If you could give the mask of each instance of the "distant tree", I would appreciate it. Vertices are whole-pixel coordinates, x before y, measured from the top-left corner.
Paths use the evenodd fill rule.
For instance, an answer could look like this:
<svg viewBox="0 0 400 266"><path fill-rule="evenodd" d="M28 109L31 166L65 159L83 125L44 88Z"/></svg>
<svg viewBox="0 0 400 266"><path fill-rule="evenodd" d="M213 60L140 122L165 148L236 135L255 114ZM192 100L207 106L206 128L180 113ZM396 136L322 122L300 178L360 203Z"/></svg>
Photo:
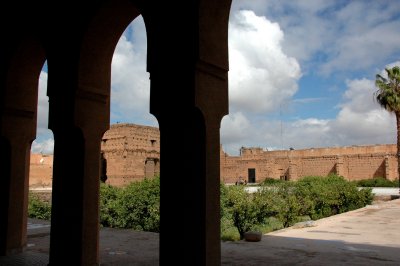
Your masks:
<svg viewBox="0 0 400 266"><path fill-rule="evenodd" d="M375 84L378 90L375 92L375 96L378 103L384 108L388 111L395 114L396 118L397 128L397 148L398 170L399 175L400 173L400 161L399 163L400 155L400 66L395 66L391 68L385 68L387 78L377 73L376 77ZM399 185L400 187L400 180Z"/></svg>

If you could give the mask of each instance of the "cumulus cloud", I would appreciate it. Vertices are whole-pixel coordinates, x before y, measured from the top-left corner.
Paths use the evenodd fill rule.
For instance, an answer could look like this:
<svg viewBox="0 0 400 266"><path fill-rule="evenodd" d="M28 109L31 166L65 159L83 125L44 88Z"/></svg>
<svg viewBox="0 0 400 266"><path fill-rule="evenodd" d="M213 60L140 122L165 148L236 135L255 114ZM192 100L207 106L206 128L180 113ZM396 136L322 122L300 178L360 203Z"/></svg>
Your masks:
<svg viewBox="0 0 400 266"><path fill-rule="evenodd" d="M285 38L281 46L285 53L296 58L301 61L303 65L309 61L314 55L321 52L326 53L328 48L334 39L333 32L335 26L328 14L322 12L325 10L332 10L336 2L330 1L319 0L315 1L233 1L233 9L253 8L257 8L272 21L278 23L285 33Z"/></svg>
<svg viewBox="0 0 400 266"><path fill-rule="evenodd" d="M300 68L298 60L318 65L326 73L333 72L342 67L344 71L352 65L362 68L364 63L369 64L367 60L377 60L379 66L386 56L386 51L372 51L367 55L372 58L365 58L365 51L374 47L365 48L354 45L352 38L360 38L361 42L372 40L377 33L368 33L365 27L348 16L349 28L337 28L336 21L346 20L346 10L357 10L344 5L336 8L331 1L313 1L313 7L306 1L255 1L234 1L229 27L229 53L230 59L229 86L230 114L221 121L221 143L228 153L234 155L238 153L241 146L249 147L254 146L272 149L288 148L292 147L298 149L312 147L356 145L382 143L394 143L396 135L394 117L380 107L373 99L374 81L366 78L350 79L346 82L341 102L336 107L338 111L336 117L323 119L312 117L284 119L277 118L277 112L289 103L304 104L311 103L323 99L325 95L308 95L300 100L293 99L298 91L298 83L304 68ZM149 114L149 75L146 71L146 42L144 25L141 18L128 27L118 44L112 62L112 72L111 111L112 122L130 122L148 125L157 125L155 118ZM49 153L53 146L51 131L47 131L47 121L48 101L45 88L47 75L44 71L39 80L38 138L32 145L32 151ZM369 10L368 26L390 35L394 26ZM395 39L380 47L391 51L394 42L399 43L396 36L391 36ZM242 9L246 6L252 5L259 11L255 12ZM292 16L290 12L304 12L299 16ZM377 53L382 53L382 58L377 59ZM389 9L379 5L381 11ZM275 16L271 15L271 10L276 12ZM328 16L330 20L324 20L324 16ZM267 14L263 10L270 10ZM340 14L334 10L341 10Z"/></svg>
<svg viewBox="0 0 400 266"><path fill-rule="evenodd" d="M146 70L146 33L144 23L141 15L129 26L121 37L118 43L113 57L112 66L111 117L114 122L130 122L140 124L145 124L156 125L156 119L149 113L150 91L150 85L149 74Z"/></svg>
<svg viewBox="0 0 400 266"><path fill-rule="evenodd" d="M279 23L286 35L282 46L285 53L296 58L301 61L302 67L305 72L318 70L319 74L328 75L338 71L368 70L375 65L384 65L391 59L391 55L397 52L400 41L398 30L400 23L398 16L398 10L400 10L400 2L387 0L377 1L326 1L322 0L314 1L266 1L262 4L258 1L238 1L233 4L233 8L259 8L271 21Z"/></svg>
<svg viewBox="0 0 400 266"><path fill-rule="evenodd" d="M53 135L52 131L48 129L48 111L49 105L47 93L47 83L48 75L46 71L42 71L39 77L38 98L37 121L37 138L33 142L31 146L31 152L38 153L49 154L53 153L54 144Z"/></svg>
<svg viewBox="0 0 400 266"><path fill-rule="evenodd" d="M245 27L252 20L240 17L241 25L235 21L244 8L253 8L258 11L253 15L270 23L268 32L272 33L268 43L277 46L282 55L287 58L295 58L301 62L303 73L315 73L330 77L348 79L344 86L338 83L332 85L338 93L343 92L341 101L336 107L338 114L334 117L321 118L307 117L301 119L285 117L281 119L276 115L282 106L306 103L293 98L290 89L283 99L272 90L261 91L265 84L270 88L274 88L275 82L269 83L270 71L264 64L259 69L253 61L254 53L263 50L258 47L266 42L263 38L248 55L245 48L240 50L241 45L231 44L235 42L231 35L233 31L230 27L230 116L236 115L236 111L241 111L247 122L248 136L230 134L223 128L229 124L229 128L235 132L240 132L232 127L237 118L225 117L222 122L221 137L224 146L229 146L236 139L251 146L286 148L290 147L301 148L325 146L361 145L380 143L394 143L396 135L394 117L376 103L373 98L374 82L370 77L380 72L382 67L397 54L400 37L397 33L400 21L396 18L400 3L385 1L366 2L362 1L339 2L331 1L233 1L230 26L236 30L257 32L257 22ZM244 47L252 46L251 37L241 33L247 43L242 42ZM232 148L226 147L228 153L237 154L241 145L236 145ZM309 89L318 93L316 99L323 99L327 95L313 87ZM242 87L252 87L249 91L252 97L239 90ZM269 95L275 102L261 101L268 98ZM247 80L257 80L255 87ZM232 69L237 64L245 69ZM250 75L259 75L260 80L255 79ZM260 119L260 114L265 114L264 120ZM293 78L292 82L297 83L299 79ZM235 23L241 27L235 28ZM246 73L247 68L252 73ZM367 71L363 75L360 71ZM253 133L261 131L265 133Z"/></svg>
<svg viewBox="0 0 400 266"><path fill-rule="evenodd" d="M38 133L42 133L44 131L48 130L48 116L49 100L47 94L47 82L48 76L47 72L41 71L39 78L38 97L38 110L37 123Z"/></svg>
<svg viewBox="0 0 400 266"><path fill-rule="evenodd" d="M346 88L341 101L337 106L338 112L335 118L329 119L319 119L310 117L303 119L297 119L290 121L282 121L275 119L266 120L261 122L252 120L252 117L234 116L232 119L225 117L223 121L229 131L236 132L230 135L222 130L220 131L230 137L223 149L232 155L237 155L241 146L253 146L271 149L287 149L290 147L297 149L316 147L328 147L352 145L360 145L387 144L396 143L396 125L395 116L382 108L375 100L373 94L376 90L373 80L365 78L361 79L348 80L346 83ZM388 65L390 67L400 64L400 62L396 62ZM240 125L243 130L238 132L236 125ZM235 141L240 143L243 145L235 144Z"/></svg>
<svg viewBox="0 0 400 266"><path fill-rule="evenodd" d="M54 148L54 139L50 137L50 138L38 141L35 141L32 143L31 150L32 153L51 154L53 154Z"/></svg>
<svg viewBox="0 0 400 266"><path fill-rule="evenodd" d="M254 12L245 10L234 13L231 17L229 28L229 59L230 63L229 84L229 93L230 107L232 111L240 110L243 112L269 112L277 108L281 102L286 101L292 97L296 92L298 88L297 81L301 76L301 72L300 67L296 59L289 57L283 53L281 46L284 35L277 23L273 23L264 17L255 15Z"/></svg>
<svg viewBox="0 0 400 266"><path fill-rule="evenodd" d="M396 142L396 124L394 115L381 108L377 102L373 99L373 93L375 90L374 80L365 79L348 80L346 90L343 95L342 102L338 105L339 111L335 119L325 120L309 118L304 120L298 120L288 125L292 134L288 134L288 145L298 148L335 146L354 145L369 145L385 143L389 144Z"/></svg>
<svg viewBox="0 0 400 266"><path fill-rule="evenodd" d="M235 143L251 144L251 139L255 139L254 134L261 131L254 125L259 118L278 109L284 103L290 101L298 89L297 81L301 78L301 69L296 59L288 56L282 51L282 42L284 38L284 34L277 23L273 23L263 16L257 16L253 11L245 10L232 12L229 27L229 59L230 63L229 80L229 92L230 114L222 120L221 137L223 145L227 145L228 153L237 152L240 145L230 146ZM249 137L249 132L253 133L253 137ZM259 138L264 139L261 133Z"/></svg>
<svg viewBox="0 0 400 266"><path fill-rule="evenodd" d="M373 93L376 89L373 80L363 79L359 80L352 80L347 82L347 89L343 97L344 101L340 106L340 110L336 118L332 123L332 133L337 132L336 138L338 143L368 144L383 143L395 143L395 120L394 116L382 108L380 106L373 98Z"/></svg>
<svg viewBox="0 0 400 266"><path fill-rule="evenodd" d="M385 65L392 55L398 51L398 45L400 42L400 37L397 33L400 26L400 20L396 19L400 6L400 2L386 1L349 1L346 5L336 8L332 13L331 38L328 37L332 42L327 54L327 58L320 69L321 73L328 75L335 71L345 71L368 70L375 65Z"/></svg>
<svg viewBox="0 0 400 266"><path fill-rule="evenodd" d="M229 143L236 142L239 140L245 140L248 136L248 132L250 129L250 122L241 112L237 112L225 117L224 120L224 127L220 130L222 131L222 135L224 135L224 139L225 143Z"/></svg>

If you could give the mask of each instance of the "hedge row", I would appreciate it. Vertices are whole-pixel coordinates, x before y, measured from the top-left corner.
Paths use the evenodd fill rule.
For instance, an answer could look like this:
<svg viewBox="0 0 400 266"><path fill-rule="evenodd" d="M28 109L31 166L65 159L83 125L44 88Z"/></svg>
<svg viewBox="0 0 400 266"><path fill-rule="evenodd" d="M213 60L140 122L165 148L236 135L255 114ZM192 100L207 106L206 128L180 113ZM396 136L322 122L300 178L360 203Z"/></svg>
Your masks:
<svg viewBox="0 0 400 266"><path fill-rule="evenodd" d="M307 177L295 182L285 181L264 185L255 193L247 193L244 186L228 186L221 183L221 236L227 231L232 231L231 227L236 228L241 240L246 231L262 228L273 221L276 228L276 223L280 223L282 227L288 227L303 219L317 219L359 208L371 203L373 197L370 188L359 190L353 182L346 181L343 177L333 175L326 177ZM159 232L160 228L160 177L155 177L138 182L134 182L124 188L117 188L101 183L100 192L100 222L102 226L118 228L130 228L136 230ZM32 195L29 201L29 217L44 219L50 219L51 205L41 201L36 197Z"/></svg>
<svg viewBox="0 0 400 266"><path fill-rule="evenodd" d="M237 228L241 239L243 239L244 233L266 225L272 217L280 221L283 227L288 227L299 221L309 218L314 220L363 207L372 202L373 198L371 187L359 190L355 184L346 180L342 177L334 175L326 177L306 177L294 182L279 182L272 185L262 185L258 191L249 195L243 186L231 186L221 185L221 213L224 221L230 220L233 226Z"/></svg>

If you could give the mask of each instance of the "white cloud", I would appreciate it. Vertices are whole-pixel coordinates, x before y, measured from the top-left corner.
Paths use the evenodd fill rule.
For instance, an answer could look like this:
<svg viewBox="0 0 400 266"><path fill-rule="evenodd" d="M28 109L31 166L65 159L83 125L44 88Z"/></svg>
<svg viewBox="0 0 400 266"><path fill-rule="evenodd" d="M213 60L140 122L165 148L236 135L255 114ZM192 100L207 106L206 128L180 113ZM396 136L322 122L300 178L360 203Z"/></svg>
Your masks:
<svg viewBox="0 0 400 266"><path fill-rule="evenodd" d="M54 146L54 140L53 138L49 138L41 141L35 141L32 143L31 150L32 153L52 154L53 154Z"/></svg>
<svg viewBox="0 0 400 266"><path fill-rule="evenodd" d="M265 112L269 112L275 109L283 102L291 98L296 92L298 88L297 81L301 76L301 72L300 67L296 59L289 57L283 53L281 46L284 35L277 23L272 23L264 17L257 16L251 11L244 10L232 14L229 26L229 59L230 63L229 84L230 109L233 111L240 110L243 112L252 112L256 113Z"/></svg>
<svg viewBox="0 0 400 266"><path fill-rule="evenodd" d="M347 89L344 95L344 101L340 106L340 110L336 118L332 123L331 135L332 133L337 132L336 138L338 143L357 144L393 143L395 143L395 121L394 116L382 108L380 106L374 99L373 94L376 90L373 80L362 79L360 80L347 81Z"/></svg>
<svg viewBox="0 0 400 266"><path fill-rule="evenodd" d="M150 91L150 85L149 74L146 70L146 33L142 17L140 16L129 26L121 37L116 47L112 62L112 71L111 114L112 120L116 121L129 122L141 124L143 123L156 125L156 119L149 113Z"/></svg>
<svg viewBox="0 0 400 266"><path fill-rule="evenodd" d="M293 141L298 143L290 143L296 147L310 147L311 143L307 143L309 139L314 143L313 147L324 146L365 145L384 143L396 143L396 125L394 116L382 108L374 101L373 94L375 90L374 80L362 79L359 80L352 80L347 82L347 88L343 95L343 100L339 107L340 109L335 119L327 120L310 119L293 122L293 125L296 131L293 135ZM304 137L304 132L307 132L308 138Z"/></svg>
<svg viewBox="0 0 400 266"><path fill-rule="evenodd" d="M48 76L47 72L41 71L39 78L38 99L38 110L37 123L38 133L48 130L48 116L49 100L47 94L47 82Z"/></svg>
<svg viewBox="0 0 400 266"><path fill-rule="evenodd" d="M269 33L273 32L267 41L278 47L280 52L287 58L294 57L302 62L302 71L315 72L329 76L333 74L342 77L349 73L351 77L363 76L370 77L381 70L376 68L384 65L396 55L400 38L398 31L400 21L396 17L400 6L400 2L386 1L354 1L338 3L334 1L233 1L231 19L231 27L237 24L237 10L252 8L257 10L256 14L268 16L264 20L269 23ZM237 111L241 111L247 122L248 136L229 134L224 129L231 119L226 117L222 122L221 135L223 144L228 153L237 154L239 146L282 147L290 147L301 148L327 146L360 145L380 143L394 143L396 139L395 117L379 106L373 99L374 81L370 79L352 78L347 81L342 100L336 107L338 111L336 117L326 119L308 118L291 121L281 121L275 116L269 117L267 113L277 110L287 102L297 102L289 92L284 99L277 97L274 90L262 91L264 85L274 88L274 81L269 84L270 73L256 67L257 61L252 58L264 58L254 55L266 41L262 37L257 45L252 46L252 38L245 34L237 34L242 37L243 45L232 45L234 38L230 38L230 100L231 116L235 116ZM241 17L241 25L235 29L255 33L258 25L252 21L252 27L245 27L249 20ZM252 85L249 81L257 80L253 90L243 91L234 91L244 84ZM229 137L229 144L236 140L244 145L224 144L225 134ZM369 74L354 73L354 71L367 70ZM247 45L255 50L247 54ZM238 67L235 72L233 65L243 66L244 71ZM272 103L266 100L269 96L276 101ZM264 120L260 120L261 114L266 114ZM235 125L229 124L230 130L238 131L231 128ZM258 75L259 80L255 79L252 75ZM264 78L266 82L259 82ZM246 69L252 72L247 74ZM294 83L299 82L294 78ZM244 46L242 50L237 48ZM274 75L275 79L280 75Z"/></svg>
<svg viewBox="0 0 400 266"><path fill-rule="evenodd" d="M341 104L342 109L349 109L355 113L363 113L368 112L375 109L379 109L379 105L374 104L374 97L373 93L376 91L374 81L365 78L361 79L351 80L346 82L347 86L347 90L343 94L344 103Z"/></svg>
<svg viewBox="0 0 400 266"><path fill-rule="evenodd" d="M332 119L321 119L313 118L299 119L292 121L266 120L262 122L253 119L252 116L233 116L233 122L224 117L223 124L227 125L227 129L237 133L230 135L230 142L223 143L225 151L232 155L238 155L240 146L277 147L287 149L291 147L298 149L316 147L329 147L336 146L385 144L396 143L396 125L395 116L382 108L373 98L373 94L376 89L374 84L374 80L364 79L347 80L347 87L343 95L342 101L338 106L339 111L336 117ZM240 125L243 130L238 132L236 125ZM246 123L240 123L240 121L246 121ZM387 65L392 66L397 63ZM227 134L222 129L221 132ZM235 144L238 142L242 145Z"/></svg>
<svg viewBox="0 0 400 266"><path fill-rule="evenodd" d="M48 75L46 71L41 71L39 78L38 97L37 122L37 134L36 132L37 137L32 143L31 148L31 152L38 153L48 154L52 154L54 145L53 135L52 131L48 129L48 113L49 105L47 93L47 83Z"/></svg>
<svg viewBox="0 0 400 266"><path fill-rule="evenodd" d="M227 144L231 144L232 143L245 141L249 134L248 133L250 129L250 122L241 112L237 112L223 118L222 123L225 124L221 128L221 133L223 136L223 142Z"/></svg>
<svg viewBox="0 0 400 266"><path fill-rule="evenodd" d="M301 76L301 69L296 59L287 56L282 50L282 42L284 38L284 34L277 23L273 23L263 16L257 16L253 11L242 10L232 12L229 27L229 59L230 63L229 80L229 94L230 114L222 120L221 129L221 140L228 153L237 153L242 145L257 145L256 140L266 139L260 126L264 123L261 117L277 109L283 104L291 100L298 88L297 83Z"/></svg>
<svg viewBox="0 0 400 266"><path fill-rule="evenodd" d="M385 65L394 53L398 53L400 38L398 31L400 24L398 17L398 10L400 10L400 2L388 0L374 1L327 1L323 0L313 1L267 1L263 4L259 1L238 1L233 2L233 9L248 8L257 8L271 20L278 23L285 33L285 37L282 46L285 53L296 58L301 61L303 72L316 71L327 76L337 71L369 70L375 65Z"/></svg>
<svg viewBox="0 0 400 266"><path fill-rule="evenodd" d="M321 67L321 72L325 74L329 74L334 71L341 70L341 71L352 70L350 71L367 69L379 63L384 63L386 59L397 51L400 41L400 36L397 32L400 26L400 22L388 22L374 26L370 29L359 29L356 33L356 29L338 38L335 42L331 59ZM386 36L383 38L380 36Z"/></svg>
<svg viewBox="0 0 400 266"><path fill-rule="evenodd" d="M286 150L290 147L297 149L311 147L317 147L326 146L326 144L329 139L329 133L330 129L329 125L330 121L325 119L308 118L304 119L297 120L293 122L285 122L285 128L283 138L283 146Z"/></svg>
<svg viewBox="0 0 400 266"><path fill-rule="evenodd" d="M253 0L247 4L258 8L258 13L238 9L245 6L244 1L236 1L231 15L229 29L229 49L230 63L229 82L230 114L221 121L221 142L228 153L234 155L238 153L241 146L251 146L288 148L292 147L297 149L311 147L335 146L382 143L395 143L395 118L373 101L374 81L367 79L348 79L342 101L337 107L338 113L336 117L329 119L310 118L280 121L276 114L280 107L290 102L304 102L317 101L326 95L321 95L297 100L293 99L298 89L297 83L302 75L298 60L310 60L321 52L321 62L326 65L320 69L328 73L343 67L343 71L352 66L363 68L363 64L370 64L368 60L376 60L380 52L383 56L377 62L385 60L385 49L392 51L394 41L400 43L395 35L381 50L365 52L373 47L365 48L355 46L358 37L360 42L372 41L377 32L369 32L360 20L349 21L350 27L339 33L339 26L334 23L341 20L345 21L345 12L333 15L327 11L334 5L325 1L313 1L314 5L304 1L274 2ZM150 88L149 75L146 71L146 42L144 25L140 17L137 22L128 27L118 44L112 62L112 71L111 116L113 121L130 122L149 125L157 125L156 120L149 112L149 96ZM47 74L43 72L40 78L39 104L38 123L38 135L47 132L47 97L45 93ZM393 34L393 26L369 10L370 18L365 18L376 31L381 29L385 36ZM33 151L47 151L48 147L52 147L52 140L48 137L41 137L31 145ZM262 16L261 10L271 9L282 15L279 24L272 22L272 18ZM297 17L285 15L288 6L296 7L302 15ZM329 19L325 21L322 12L328 12Z"/></svg>

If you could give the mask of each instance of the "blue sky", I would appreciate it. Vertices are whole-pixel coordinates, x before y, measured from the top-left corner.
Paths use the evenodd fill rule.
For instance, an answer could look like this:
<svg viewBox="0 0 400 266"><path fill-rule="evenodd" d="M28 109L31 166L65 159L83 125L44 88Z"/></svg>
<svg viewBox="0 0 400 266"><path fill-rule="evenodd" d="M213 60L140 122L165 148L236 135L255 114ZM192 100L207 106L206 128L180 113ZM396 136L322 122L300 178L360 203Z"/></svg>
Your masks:
<svg viewBox="0 0 400 266"><path fill-rule="evenodd" d="M373 99L375 75L382 72L386 66L400 65L400 1L385 0L373 1L340 1L321 0L299 1L233 0L229 26L229 58L230 62L229 83L229 115L224 117L221 123L221 142L225 151L232 155L238 155L240 147L261 147L267 149L278 149L360 145L396 143L395 117L382 109ZM149 112L149 74L145 71L146 53L145 29L142 19L138 18L128 27L117 45L112 63L111 123L124 122L157 126L157 121ZM33 152L51 152L53 145L52 134L47 129L47 98L45 94L47 75L44 68L40 77L38 124L38 136L32 147Z"/></svg>

